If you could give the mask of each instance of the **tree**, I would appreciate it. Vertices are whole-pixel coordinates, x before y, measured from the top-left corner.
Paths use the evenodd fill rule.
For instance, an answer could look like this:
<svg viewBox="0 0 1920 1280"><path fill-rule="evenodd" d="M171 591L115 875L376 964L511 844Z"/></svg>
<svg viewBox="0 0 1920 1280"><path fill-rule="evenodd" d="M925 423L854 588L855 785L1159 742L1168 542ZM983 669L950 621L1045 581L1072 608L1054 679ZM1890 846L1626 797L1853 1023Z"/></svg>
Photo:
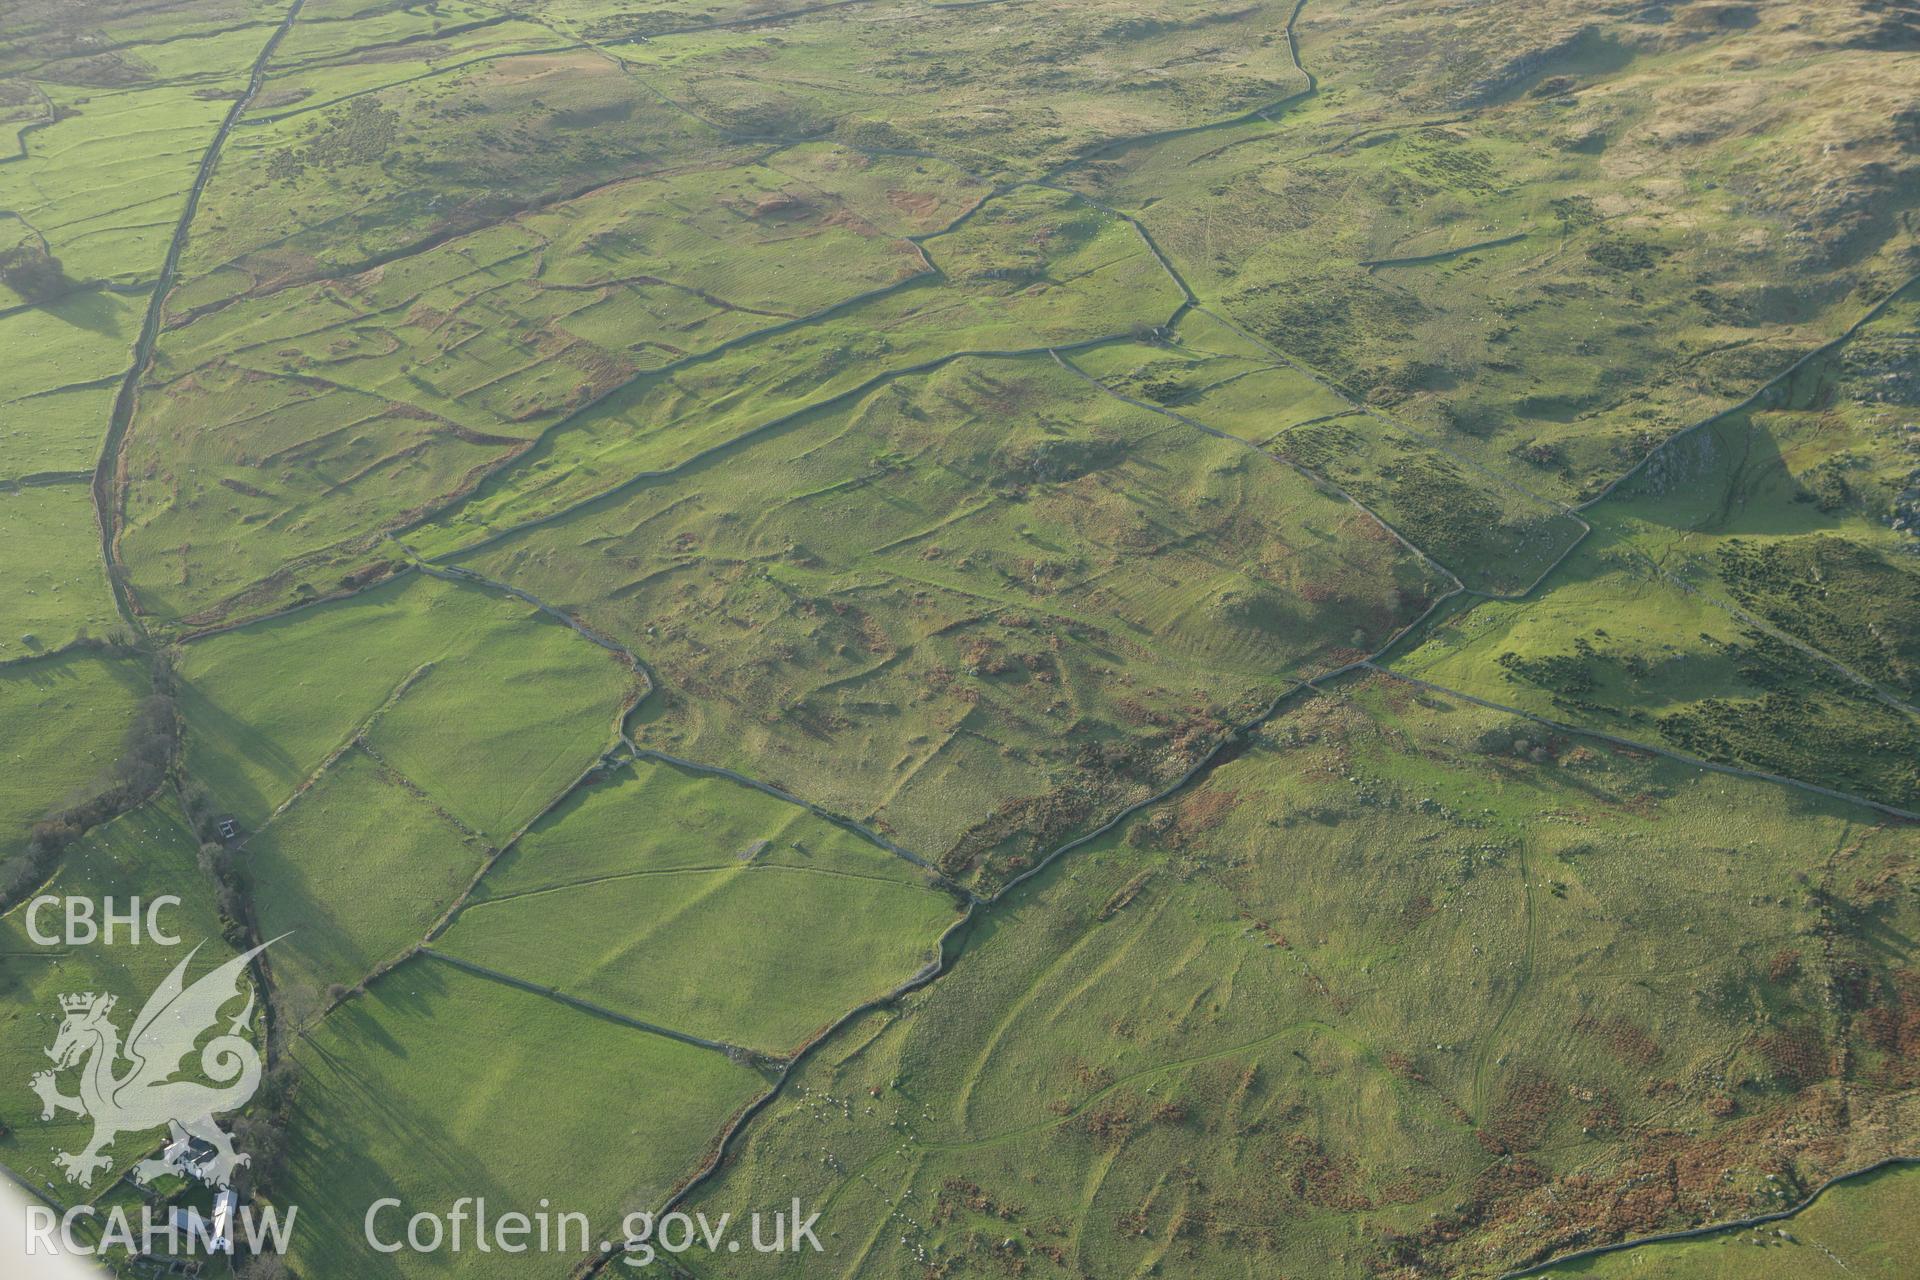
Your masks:
<svg viewBox="0 0 1920 1280"><path fill-rule="evenodd" d="M66 274L60 262L41 245L21 245L0 253L0 281L30 303L42 303L51 301L72 290L76 285Z"/></svg>
<svg viewBox="0 0 1920 1280"><path fill-rule="evenodd" d="M277 1254L258 1254L249 1259L239 1271L243 1280L291 1280L294 1274L283 1258Z"/></svg>

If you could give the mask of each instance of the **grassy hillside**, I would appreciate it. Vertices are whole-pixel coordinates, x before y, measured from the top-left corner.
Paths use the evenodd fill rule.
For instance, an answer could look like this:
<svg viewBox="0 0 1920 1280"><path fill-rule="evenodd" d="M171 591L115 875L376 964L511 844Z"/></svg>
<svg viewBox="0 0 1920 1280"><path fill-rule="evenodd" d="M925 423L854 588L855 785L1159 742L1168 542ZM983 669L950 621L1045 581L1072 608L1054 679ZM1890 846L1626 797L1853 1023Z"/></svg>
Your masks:
<svg viewBox="0 0 1920 1280"><path fill-rule="evenodd" d="M216 804L253 829L261 826L344 746L355 741L436 792L461 821L502 841L553 801L613 741L614 725L637 691L637 676L620 659L516 598L415 575L314 612L290 614L185 645L181 660L188 768Z"/></svg>
<svg viewBox="0 0 1920 1280"><path fill-rule="evenodd" d="M1902 1145L1912 1123L1909 1072L1887 1031L1911 1000L1911 947L1864 944L1909 934L1912 835L1862 810L1533 731L1528 724L1376 677L1290 709L1239 758L1033 881L982 922L950 976L892 1009L865 1016L823 1046L694 1203L712 1214L797 1190L838 1228L824 1263L840 1275L892 1275L922 1265L960 1274L1019 1266L1030 1275L1259 1271L1327 1275L1492 1274L1582 1243L1775 1208L1832 1172ZM694 1268L700 1275L809 1274L808 1264L729 1259Z"/></svg>
<svg viewBox="0 0 1920 1280"><path fill-rule="evenodd" d="M1442 585L1374 520L1265 455L1108 397L1047 358L969 362L868 393L847 411L815 413L755 442L488 549L461 563L514 584L555 583L558 603L645 653L661 684L632 730L640 744L750 774L836 811L874 822L950 874L991 884L1175 779L1294 680L1373 650L1423 610Z"/></svg>
<svg viewBox="0 0 1920 1280"><path fill-rule="evenodd" d="M784 1057L845 1010L891 991L934 960L940 932L957 918L958 903L930 885L931 872L798 808L733 783L642 760L582 790L522 838L463 908L435 949L638 1018L709 1039Z"/></svg>
<svg viewBox="0 0 1920 1280"><path fill-rule="evenodd" d="M627 1210L819 1208L828 1258L693 1257L698 1276L1489 1276L1599 1244L1782 1209L1836 1172L1916 1152L1915 826L1920 807L1920 243L1920 22L1879 2L1437 6L1394 0L524 0L20 0L0 11L0 933L32 893L173 893L214 952L274 937L253 993L274 1083L236 1123L260 1158L248 1194L301 1211L292 1269L309 1279L589 1273L587 1255L374 1254L359 1244L369 1201L580 1209L605 1231ZM1786 1226L1604 1256L1588 1274L1872 1274L1902 1261L1905 1174L1840 1187ZM56 996L90 986L136 1001L165 954L51 950L0 945L0 1066L39 1071ZM50 1156L80 1123L41 1124L28 1093L0 1106L0 1163L51 1197Z"/></svg>
<svg viewBox="0 0 1920 1280"><path fill-rule="evenodd" d="M1903 418L1913 397L1882 374L1912 354L1913 302L1904 298L1849 343L1809 365L1757 407L1716 420L1671 443L1586 514L1595 532L1527 601L1489 604L1454 617L1402 660L1401 669L1441 684L1556 719L1659 742L1693 755L1814 782L1910 810L1920 803L1920 711L1915 711L1915 624L1920 618L1920 571L1908 508L1915 447Z"/></svg>
<svg viewBox="0 0 1920 1280"><path fill-rule="evenodd" d="M544 1198L558 1211L585 1213L598 1230L616 1231L623 1215L655 1203L701 1155L713 1130L764 1086L758 1074L714 1052L607 1022L530 993L421 957L347 1004L295 1052L303 1073L283 1196L303 1207L291 1261L316 1276L526 1275L527 1258L510 1255L378 1253L367 1245L363 1223L369 1204L390 1194L411 1208L394 1223L429 1205L438 1213L460 1196L487 1196L493 1205L535 1212ZM574 1248L539 1259L544 1274L563 1274L585 1251Z"/></svg>

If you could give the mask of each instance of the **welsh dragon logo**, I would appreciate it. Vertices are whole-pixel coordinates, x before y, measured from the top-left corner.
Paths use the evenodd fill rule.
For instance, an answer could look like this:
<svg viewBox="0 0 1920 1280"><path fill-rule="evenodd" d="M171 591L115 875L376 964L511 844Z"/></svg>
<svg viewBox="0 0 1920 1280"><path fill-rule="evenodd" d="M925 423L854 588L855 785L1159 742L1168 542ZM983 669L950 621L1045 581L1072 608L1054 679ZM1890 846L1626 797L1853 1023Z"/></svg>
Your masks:
<svg viewBox="0 0 1920 1280"><path fill-rule="evenodd" d="M198 947L181 961L146 1001L124 1043L110 1016L117 998L90 992L59 997L64 1019L54 1044L45 1051L56 1067L33 1076L31 1087L43 1102L42 1122L62 1110L95 1120L93 1138L81 1152L58 1154L54 1160L70 1182L89 1187L96 1173L114 1162L102 1153L121 1133L140 1134L167 1127L177 1150L195 1138L213 1149L199 1176L216 1187L228 1187L235 1169L248 1163L213 1117L243 1108L261 1084L261 1059L253 1044L243 1036L255 1008L252 984L244 980L247 966L270 942L238 956L187 986L184 977ZM244 985L247 1007L201 1049L200 1066L212 1085L174 1078L203 1034L218 1024L222 1008L239 996ZM143 1185L163 1172L181 1172L178 1162L164 1158L140 1161L133 1171ZM78 1097L60 1093L58 1073L78 1069Z"/></svg>

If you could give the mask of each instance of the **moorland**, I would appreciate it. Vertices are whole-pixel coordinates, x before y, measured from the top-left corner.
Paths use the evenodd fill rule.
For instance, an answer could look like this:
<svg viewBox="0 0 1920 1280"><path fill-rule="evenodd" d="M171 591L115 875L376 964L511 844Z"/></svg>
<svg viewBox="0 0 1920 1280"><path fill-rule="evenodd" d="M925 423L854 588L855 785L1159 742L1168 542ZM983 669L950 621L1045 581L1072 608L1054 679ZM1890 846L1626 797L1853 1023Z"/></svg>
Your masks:
<svg viewBox="0 0 1920 1280"><path fill-rule="evenodd" d="M269 1084L235 1125L249 1198L301 1208L288 1265L308 1278L615 1274L616 1250L542 1258L371 1252L358 1226L374 1198L737 1215L799 1197L822 1212L825 1259L690 1254L691 1275L1066 1276L1892 1275L1912 1242L1910 1172L1828 1181L1920 1150L1920 143L1920 25L1875 1L1491 6L1376 0L517 0L21 0L0 13L0 1046L1 1083L39 1069L57 995L87 988L135 1001L170 967L156 950L41 949L24 932L30 897L178 894L207 960L277 939L251 974ZM50 1203L137 1203L134 1139L85 1193L53 1164L83 1130L0 1088L0 1165ZM1594 1247L1787 1212L1790 1218L1564 1262Z"/></svg>

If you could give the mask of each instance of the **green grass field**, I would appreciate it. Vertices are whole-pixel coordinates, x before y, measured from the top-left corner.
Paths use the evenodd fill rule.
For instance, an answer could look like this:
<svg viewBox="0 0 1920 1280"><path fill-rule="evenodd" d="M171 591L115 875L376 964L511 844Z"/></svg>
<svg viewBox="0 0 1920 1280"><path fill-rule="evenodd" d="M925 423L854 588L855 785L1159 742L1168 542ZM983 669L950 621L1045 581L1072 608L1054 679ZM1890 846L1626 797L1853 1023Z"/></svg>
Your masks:
<svg viewBox="0 0 1920 1280"><path fill-rule="evenodd" d="M185 645L182 662L188 767L220 807L257 829L340 748L360 736L396 769L433 788L458 819L500 841L534 817L613 743L615 721L634 693L636 676L612 655L522 602L474 587L411 576L314 612L290 614Z"/></svg>
<svg viewBox="0 0 1920 1280"><path fill-rule="evenodd" d="M116 384L139 326L140 299L104 291L69 294L23 311L0 308L0 336L9 354L0 436L7 452L6 481L63 474L80 480L93 467L100 451L101 425L111 412Z"/></svg>
<svg viewBox="0 0 1920 1280"><path fill-rule="evenodd" d="M270 956L280 1016L292 1027L305 1026L343 993L422 942L441 915L452 907L482 867L488 852L479 839L461 830L363 752L350 751L265 830L250 839L240 857L252 891L261 936L280 939Z"/></svg>
<svg viewBox="0 0 1920 1280"><path fill-rule="evenodd" d="M1118 337L1167 321L1181 295L1145 244L1127 224L1056 191L1025 189L983 203L977 212L921 246L937 273L912 279L903 288L793 323L768 326L760 336L633 380L588 412L566 422L526 456L523 467L480 488L474 501L405 535L423 553L445 555L528 523L570 512L636 474L668 473L814 413L840 408L900 378L968 354L1024 353Z"/></svg>
<svg viewBox="0 0 1920 1280"><path fill-rule="evenodd" d="M730 783L643 761L589 787L525 836L462 910L436 949L661 1026L782 1056L850 1008L890 992L935 958L940 931L958 917L954 899L929 885L929 873L803 810Z"/></svg>
<svg viewBox="0 0 1920 1280"><path fill-rule="evenodd" d="M183 316L161 340L148 413L129 447L138 479L129 493L127 552L141 562L177 567L134 579L143 607L203 623L256 610L302 588L324 592L381 558L376 536L469 493L487 473L515 459L546 429L601 415L590 406L638 378L929 273L926 258L904 235L936 230L969 202L969 184L944 166L879 160L815 145L755 159L739 156L600 188L582 198L463 235L399 262L312 283L277 278L262 298L203 302L188 285L171 305Z"/></svg>
<svg viewBox="0 0 1920 1280"><path fill-rule="evenodd" d="M0 850L10 857L24 847L29 828L45 816L101 790L140 702L152 692L147 675L137 663L72 653L0 668L0 827Z"/></svg>
<svg viewBox="0 0 1920 1280"><path fill-rule="evenodd" d="M61 648L83 634L105 635L119 622L99 564L97 539L90 528L90 507L86 488L75 483L0 490L0 536L16 558L0 578L0 661Z"/></svg>
<svg viewBox="0 0 1920 1280"><path fill-rule="evenodd" d="M53 1045L62 1020L58 997L90 991L116 994L119 1007L111 1019L123 1032L132 1025L147 995L196 947L188 982L234 957L196 863L198 844L175 809L157 803L132 811L95 830L68 852L60 871L41 892L63 897L113 898L122 912L135 897L150 905L157 896L173 895L181 901L156 917L161 929L181 940L179 948L126 944L123 930L119 946L41 946L29 936L24 904L0 917L0 982L5 988L6 1014L0 1021L0 1067L14 1086L0 1112L0 1159L35 1188L48 1188L65 1203L83 1202L53 1162L55 1154L80 1152L92 1134L92 1122L63 1111L43 1123L40 1102L27 1087L30 1078L50 1065L45 1051ZM156 1153L161 1137L129 1133L106 1150L113 1164L95 1177L94 1192L99 1195L136 1162ZM41 910L37 923L42 934L58 937L65 931L61 906ZM71 1072L60 1081L63 1093L75 1089ZM239 995L225 1012L231 1017L243 1008ZM128 1064L119 1063L114 1071L125 1075Z"/></svg>
<svg viewBox="0 0 1920 1280"><path fill-rule="evenodd" d="M1473 589L1499 594L1524 590L1580 537L1579 522L1552 504L1463 457L1432 437L1417 434L1368 410L1270 349L1235 331L1207 312L1192 311L1179 320L1172 343L1115 345L1074 356L1074 364L1118 393L1249 442L1337 484Z"/></svg>
<svg viewBox="0 0 1920 1280"><path fill-rule="evenodd" d="M8 455L0 479L93 468L147 298L158 282L169 239L185 208L189 186L232 96L245 87L246 67L285 5L246 3L221 17L199 14L188 4L155 6L168 36L126 56L112 49L119 39L91 40L61 59L59 41L28 33L19 51L46 48L44 57L12 58L0 86L0 224L0 337L8 353L7 377L0 387L0 441ZM33 3L6 22L10 51L17 31L31 33L50 7ZM18 154L6 143L18 134Z"/></svg>
<svg viewBox="0 0 1920 1280"><path fill-rule="evenodd" d="M529 1259L512 1255L376 1253L364 1241L366 1207L385 1195L402 1199L406 1212L380 1221L382 1230L420 1210L444 1214L460 1196L486 1196L496 1212L537 1212L543 1199L558 1212L585 1213L597 1232L617 1234L622 1216L655 1205L699 1158L727 1115L765 1088L761 1077L721 1055L603 1020L425 957L407 964L346 1005L294 1051L304 1073L292 1130L287 1201L303 1206L291 1261L307 1275L527 1275ZM575 1248L535 1259L543 1274L564 1275L582 1254Z"/></svg>
<svg viewBox="0 0 1920 1280"><path fill-rule="evenodd" d="M523 897L497 896L469 906L435 949L688 1034L781 1055L796 1048L848 1009L888 993L933 960L939 931L956 916L950 898L928 890L879 879L791 868L740 866L710 870L636 871L618 880L542 890Z"/></svg>
<svg viewBox="0 0 1920 1280"><path fill-rule="evenodd" d="M595 776L525 833L480 886L479 900L528 895L567 886L591 884L637 873L721 870L748 864L761 869L786 869L912 885L925 883L925 871L853 832L815 817L799 806L739 784L690 769L642 758Z"/></svg>
<svg viewBox="0 0 1920 1280"><path fill-rule="evenodd" d="M1585 30L1553 8L1518 17L1488 11L1451 25L1439 40L1419 5L1308 5L1296 25L1302 62L1325 78L1323 90L1272 128L1261 120L1128 150L1069 175L1074 185L1140 216L1203 298L1370 404L1433 433L1519 486L1550 498L1587 498L1673 431L1736 402L1895 289L1913 270L1886 218L1907 200L1899 178L1867 161L1898 149L1894 131L1866 121L1901 90L1877 74L1857 81L1827 52L1851 20L1837 12L1812 23L1717 8L1666 23L1661 12ZM1773 216L1798 217L1812 253L1782 234ZM1854 45L1855 70L1879 59L1879 42L1867 36Z"/></svg>
<svg viewBox="0 0 1920 1280"><path fill-rule="evenodd" d="M257 1032L279 1072L244 1117L250 1197L299 1211L298 1277L610 1275L586 1258L630 1210L818 1208L827 1256L693 1256L698 1277L1491 1277L1588 1247L1785 1208L1831 1176L1913 1148L1920 1095L1914 825L1920 802L1919 26L1899 5L1424 5L1405 0L526 0L17 0L0 11L0 982L0 1164L50 1200L77 1195L48 1166L80 1122L41 1126L27 1079L75 985L138 1001L171 956L21 943L26 895L175 892L209 955L265 938ZM1906 1173L1841 1185L1788 1224L1598 1257L1571 1275L1892 1275L1910 1254ZM381 1194L438 1213L462 1196L590 1214L593 1246L540 1256L369 1251L363 1216ZM127 1181L88 1194L137 1206Z"/></svg>

